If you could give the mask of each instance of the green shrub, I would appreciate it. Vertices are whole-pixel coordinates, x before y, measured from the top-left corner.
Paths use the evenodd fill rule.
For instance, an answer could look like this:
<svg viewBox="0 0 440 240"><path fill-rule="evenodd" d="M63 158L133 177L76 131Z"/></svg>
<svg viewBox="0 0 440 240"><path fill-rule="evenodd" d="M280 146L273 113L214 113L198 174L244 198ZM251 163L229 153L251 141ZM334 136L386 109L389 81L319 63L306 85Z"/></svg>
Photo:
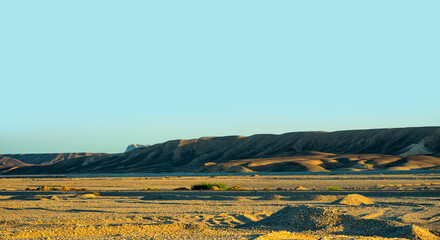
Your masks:
<svg viewBox="0 0 440 240"><path fill-rule="evenodd" d="M221 190L226 190L227 188L226 184L222 183L200 183L202 184L198 184L191 186L191 190L209 190L213 187L216 187Z"/></svg>
<svg viewBox="0 0 440 240"><path fill-rule="evenodd" d="M326 188L329 190L334 191L339 191L344 189L341 189L343 188L330 186Z"/></svg>

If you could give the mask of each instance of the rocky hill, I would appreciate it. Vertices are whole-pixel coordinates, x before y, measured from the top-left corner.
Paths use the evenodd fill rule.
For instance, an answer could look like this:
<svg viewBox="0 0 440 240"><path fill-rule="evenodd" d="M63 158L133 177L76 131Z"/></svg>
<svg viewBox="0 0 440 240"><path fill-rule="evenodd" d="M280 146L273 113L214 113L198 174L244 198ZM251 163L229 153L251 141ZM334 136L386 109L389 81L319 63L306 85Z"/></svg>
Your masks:
<svg viewBox="0 0 440 240"><path fill-rule="evenodd" d="M69 159L44 166L25 166L9 171L8 174L97 173L152 173L175 172L250 172L254 171L273 172L300 171L332 171L349 170L353 171L378 170L440 169L440 127L420 127L414 128L356 130L329 132L297 132L278 135L266 134L255 135L248 137L238 136L216 137L207 137L189 140L175 140L153 145L145 148L137 148L125 153L99 156L87 156Z"/></svg>
<svg viewBox="0 0 440 240"><path fill-rule="evenodd" d="M149 145L133 144L129 144L131 145L128 145L125 151L126 152L127 152L131 151L135 149L148 147Z"/></svg>
<svg viewBox="0 0 440 240"><path fill-rule="evenodd" d="M69 159L81 157L98 156L104 155L106 154L88 153L51 153L47 154L0 154L0 170L5 171L10 170L13 168L28 166L47 165L57 163L57 162Z"/></svg>

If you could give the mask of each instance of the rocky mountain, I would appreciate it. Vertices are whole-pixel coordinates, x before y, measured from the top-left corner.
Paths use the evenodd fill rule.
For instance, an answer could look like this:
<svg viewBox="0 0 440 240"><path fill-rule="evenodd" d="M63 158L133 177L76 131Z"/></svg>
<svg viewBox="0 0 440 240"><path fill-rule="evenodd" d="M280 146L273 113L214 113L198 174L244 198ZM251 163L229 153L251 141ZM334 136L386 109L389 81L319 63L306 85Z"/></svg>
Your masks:
<svg viewBox="0 0 440 240"><path fill-rule="evenodd" d="M125 151L126 152L128 152L138 148L144 148L150 146L148 145L135 144L132 144L128 145Z"/></svg>
<svg viewBox="0 0 440 240"><path fill-rule="evenodd" d="M87 156L69 159L44 166L25 166L9 171L8 174L95 173L152 173L175 172L253 172L320 171L333 171L348 170L353 171L380 170L440 169L440 127L420 127L414 128L356 130L329 132L297 132L278 135L268 134L261 134L248 137L238 136L216 137L209 137L187 140L175 140L153 145L145 148L138 148L125 153L99 156Z"/></svg>

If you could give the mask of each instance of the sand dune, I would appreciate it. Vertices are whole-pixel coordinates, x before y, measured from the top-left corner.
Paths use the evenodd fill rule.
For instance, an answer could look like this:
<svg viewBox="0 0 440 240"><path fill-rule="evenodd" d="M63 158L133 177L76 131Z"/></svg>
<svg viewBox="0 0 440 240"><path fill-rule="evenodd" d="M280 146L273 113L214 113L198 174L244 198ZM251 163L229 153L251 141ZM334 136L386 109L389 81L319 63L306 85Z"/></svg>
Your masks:
<svg viewBox="0 0 440 240"><path fill-rule="evenodd" d="M404 156L399 156L372 154L342 154L340 155L334 154L321 153L316 155L275 158L247 159L230 161L230 162L217 164L213 163L208 164L199 169L200 172L235 172L230 170L240 168L247 169L240 172L294 172L303 171L316 172L339 171L360 171L383 170L407 171L408 170L435 169L440 168L440 158L431 156L420 155Z"/></svg>

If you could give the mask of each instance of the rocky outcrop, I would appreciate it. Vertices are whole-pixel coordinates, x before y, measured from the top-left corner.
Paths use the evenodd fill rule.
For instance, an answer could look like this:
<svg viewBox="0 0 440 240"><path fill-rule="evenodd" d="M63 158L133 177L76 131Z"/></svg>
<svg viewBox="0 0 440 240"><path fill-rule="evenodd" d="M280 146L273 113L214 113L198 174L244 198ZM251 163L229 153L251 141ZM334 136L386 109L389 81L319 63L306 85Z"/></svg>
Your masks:
<svg viewBox="0 0 440 240"><path fill-rule="evenodd" d="M125 151L126 152L127 152L131 151L135 149L148 147L149 145L133 144L129 144L131 145L128 145Z"/></svg>
<svg viewBox="0 0 440 240"><path fill-rule="evenodd" d="M440 149L440 127L421 127L419 128L408 128L361 130L326 132L296 132L279 135L265 134L255 135L248 137L239 136L213 137L188 140L175 140L138 149L121 154L117 154L102 156L88 156L65 160L47 166L31 167L22 167L9 172L14 174L57 173L135 173L150 172L154 173L167 172L191 172L202 171L211 172L217 169L227 173L229 168L255 171L283 172L302 171L330 171L341 170L352 171L375 170L379 169L386 170L440 169L440 161L437 155ZM429 155L400 155L403 154L424 154L433 153Z"/></svg>

